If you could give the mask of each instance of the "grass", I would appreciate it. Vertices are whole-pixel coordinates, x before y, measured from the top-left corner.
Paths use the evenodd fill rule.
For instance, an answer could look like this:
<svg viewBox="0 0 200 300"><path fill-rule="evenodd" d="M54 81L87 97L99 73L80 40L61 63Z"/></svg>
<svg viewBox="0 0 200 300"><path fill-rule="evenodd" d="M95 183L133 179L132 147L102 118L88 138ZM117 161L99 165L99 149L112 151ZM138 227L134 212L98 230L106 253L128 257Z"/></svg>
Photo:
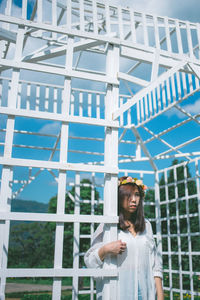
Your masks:
<svg viewBox="0 0 200 300"><path fill-rule="evenodd" d="M7 278L6 282L7 281L9 283L16 283L33 284L37 284L52 285L53 283L53 279L49 278L44 278L34 277L32 278ZM67 285L71 286L72 284L72 278L63 278L62 281L62 285Z"/></svg>
<svg viewBox="0 0 200 300"><path fill-rule="evenodd" d="M33 293L8 293L10 294L6 294L6 299L11 299L13 298L23 300L51 300L52 298L52 297L51 293L47 294L48 293L41 293L37 294ZM69 294L63 295L61 296L61 300L71 300L72 298L72 293L70 292L67 293ZM90 295L79 295L79 299L82 300L90 300Z"/></svg>

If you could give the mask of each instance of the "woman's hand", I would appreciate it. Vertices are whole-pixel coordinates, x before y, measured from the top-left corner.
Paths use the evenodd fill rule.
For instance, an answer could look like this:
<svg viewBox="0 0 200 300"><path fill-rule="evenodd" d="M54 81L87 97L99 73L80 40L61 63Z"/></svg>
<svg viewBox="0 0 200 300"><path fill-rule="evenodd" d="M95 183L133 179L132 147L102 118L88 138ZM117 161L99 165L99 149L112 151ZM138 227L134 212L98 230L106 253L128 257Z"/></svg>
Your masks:
<svg viewBox="0 0 200 300"><path fill-rule="evenodd" d="M100 248L98 253L101 260L103 261L106 256L106 255L110 254L112 255L116 255L120 254L126 250L126 243L121 241L122 240L118 240L109 243Z"/></svg>

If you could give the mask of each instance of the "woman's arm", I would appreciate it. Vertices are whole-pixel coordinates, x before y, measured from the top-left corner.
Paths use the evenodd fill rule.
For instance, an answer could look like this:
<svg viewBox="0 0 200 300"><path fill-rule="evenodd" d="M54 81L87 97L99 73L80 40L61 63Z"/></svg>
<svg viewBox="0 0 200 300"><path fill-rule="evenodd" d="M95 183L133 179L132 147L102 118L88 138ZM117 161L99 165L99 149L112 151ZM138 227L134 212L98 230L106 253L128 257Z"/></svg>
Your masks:
<svg viewBox="0 0 200 300"><path fill-rule="evenodd" d="M117 240L104 245L104 246L100 248L98 252L99 258L103 261L107 255L111 254L112 255L116 255L120 254L125 251L126 247L126 243L122 242L121 240Z"/></svg>
<svg viewBox="0 0 200 300"><path fill-rule="evenodd" d="M162 278L158 277L154 277L155 281L156 289L157 296L157 300L164 300L164 294L162 284Z"/></svg>

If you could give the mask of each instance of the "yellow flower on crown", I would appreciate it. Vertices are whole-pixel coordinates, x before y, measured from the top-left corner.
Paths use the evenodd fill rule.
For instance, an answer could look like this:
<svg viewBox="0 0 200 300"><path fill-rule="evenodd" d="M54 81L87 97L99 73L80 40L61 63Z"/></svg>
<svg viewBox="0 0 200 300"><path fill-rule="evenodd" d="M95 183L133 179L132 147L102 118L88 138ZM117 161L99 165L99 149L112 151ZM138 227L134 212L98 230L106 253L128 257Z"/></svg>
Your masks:
<svg viewBox="0 0 200 300"><path fill-rule="evenodd" d="M138 185L142 185L142 183L143 185L142 180L138 179L134 182Z"/></svg>
<svg viewBox="0 0 200 300"><path fill-rule="evenodd" d="M119 186L125 184L130 183L134 183L139 186L141 186L141 187L143 190L144 192L147 188L147 186L143 184L142 180L137 178L133 178L130 176L128 176L128 177L120 182L120 181L119 179L118 184Z"/></svg>

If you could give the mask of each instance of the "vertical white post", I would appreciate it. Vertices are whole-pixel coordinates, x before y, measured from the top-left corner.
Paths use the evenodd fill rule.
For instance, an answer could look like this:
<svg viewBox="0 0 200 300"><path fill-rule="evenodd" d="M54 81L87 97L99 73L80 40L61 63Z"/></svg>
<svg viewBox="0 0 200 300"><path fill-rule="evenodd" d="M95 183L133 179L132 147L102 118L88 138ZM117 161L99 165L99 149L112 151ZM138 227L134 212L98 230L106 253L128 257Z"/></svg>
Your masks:
<svg viewBox="0 0 200 300"><path fill-rule="evenodd" d="M130 10L130 15L131 25L131 29L132 39L133 43L136 43L137 42L136 35L135 20L134 12L131 8Z"/></svg>
<svg viewBox="0 0 200 300"><path fill-rule="evenodd" d="M183 294L182 289L183 291L182 273L182 264L181 247L180 229L179 208L179 201L177 200L176 203L176 213L177 227L178 251L178 255L179 271L180 277L179 277L180 295L180 300L183 300ZM173 169L174 175L175 193L175 199L177 199L178 199L178 193L177 176L177 168L175 168Z"/></svg>
<svg viewBox="0 0 200 300"><path fill-rule="evenodd" d="M77 270L76 274L73 278L73 285L72 296L72 300L78 300L78 284L79 276L78 278L79 260L79 255L80 235L80 224L79 222L75 222L74 225L74 232L73 251L73 269ZM75 215L79 215L80 213L80 173L78 172L76 173L75 182L75 206L74 213Z"/></svg>
<svg viewBox="0 0 200 300"><path fill-rule="evenodd" d="M117 215L117 197L118 179L116 174L106 173L104 180L104 215L114 216ZM107 168L112 167L118 167L118 129L109 127L107 127L105 133L105 146L104 163ZM105 120L112 120L112 112L118 108L118 100L119 86L112 85L108 84L105 102ZM116 77L119 69L119 47L115 46L109 45L108 49L107 58L107 75L112 77ZM111 300L117 299L116 279L108 279L104 279L103 300ZM106 225L104 235L104 241L108 242L111 240L117 240L117 225ZM104 268L113 268L116 264L116 260L112 258L108 257L104 263Z"/></svg>
<svg viewBox="0 0 200 300"><path fill-rule="evenodd" d="M159 182L159 174L157 170L155 173L155 206L156 224L156 232L157 242L158 258L161 262L162 260L162 243L161 226L161 216L160 199Z"/></svg>
<svg viewBox="0 0 200 300"><path fill-rule="evenodd" d="M64 227L64 223L56 223L55 241L54 264L54 268L62 268L63 249ZM65 205L66 183L66 171L59 170L58 184L57 207L57 214L64 214L65 210ZM68 131L69 131L67 123L63 122L61 126L60 150L60 162L67 162L68 144ZM71 88L71 78L66 77L64 81L64 86L62 98L62 109L61 114L65 115L69 115L69 111ZM69 70L73 69L72 68L73 54L73 38L68 37L68 44L66 50L67 50L66 57L66 61L65 68ZM52 300L57 300L61 298L62 278L54 278L53 285L52 296Z"/></svg>
<svg viewBox="0 0 200 300"><path fill-rule="evenodd" d="M10 185L11 180L12 182L13 172L12 167L3 166L2 173L2 178L0 196L0 206L1 210L5 212L9 212L11 208L12 187ZM1 269L4 270L7 268L9 235L10 221L0 222L0 259ZM15 120L14 116L8 116L7 123L5 142L4 153L4 158L12 158L12 150L14 130ZM14 69L12 74L11 89L8 96L8 108L16 108L17 100L18 89L19 75L19 69ZM19 61L21 60L23 44L24 36L24 28L19 28L18 30L16 43L15 54L15 61ZM5 300L5 290L6 278L4 274L1 278L0 292L0 296L1 300Z"/></svg>

